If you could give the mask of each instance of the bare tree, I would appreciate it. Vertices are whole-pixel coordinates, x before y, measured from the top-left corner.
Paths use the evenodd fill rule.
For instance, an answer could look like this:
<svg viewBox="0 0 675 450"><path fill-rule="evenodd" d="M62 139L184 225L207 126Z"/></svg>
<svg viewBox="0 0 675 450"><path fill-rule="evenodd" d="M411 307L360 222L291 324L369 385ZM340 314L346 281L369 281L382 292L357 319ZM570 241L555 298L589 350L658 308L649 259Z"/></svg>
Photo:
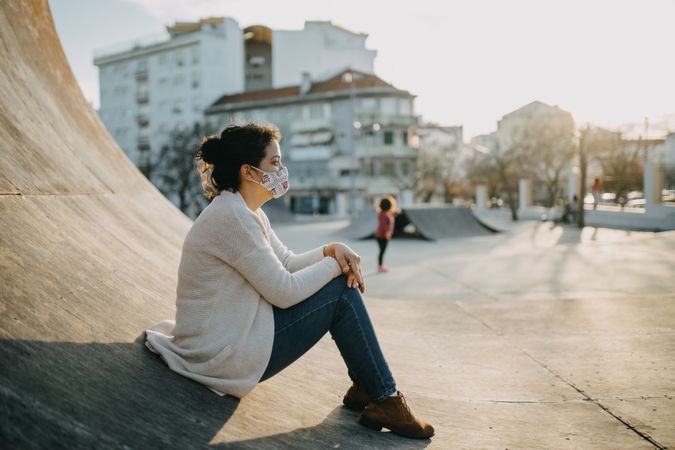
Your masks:
<svg viewBox="0 0 675 450"><path fill-rule="evenodd" d="M459 187L464 176L462 163L463 153L462 155L463 144L461 134L457 135L455 130L449 132L441 127L435 128L431 127L423 130L418 130L422 136L418 151L416 172L417 182L415 190L416 197L420 198L424 202L430 202L436 193L444 193L444 201L451 201L454 195L462 195Z"/></svg>
<svg viewBox="0 0 675 450"><path fill-rule="evenodd" d="M522 175L522 164L518 148L506 139L495 139L489 144L489 148L479 144L473 144L475 148L474 157L468 162L467 173L469 178L473 184L482 184L486 186L489 197L505 197L510 210L512 220L518 220L517 209L517 187L518 181Z"/></svg>
<svg viewBox="0 0 675 450"><path fill-rule="evenodd" d="M208 203L202 194L200 177L195 168L194 155L202 140L203 136L214 133L208 126L200 123L196 123L191 127L178 127L172 131L166 144L162 147L157 159L153 163L151 180L165 196L187 215L194 219Z"/></svg>
<svg viewBox="0 0 675 450"><path fill-rule="evenodd" d="M547 194L545 202L546 206L553 206L559 191L562 177L566 170L570 168L570 163L577 151L574 123L570 114L558 110L552 112L533 115L526 120L522 120L518 126L510 127L508 141L516 154L516 159L520 162L523 175L543 185Z"/></svg>

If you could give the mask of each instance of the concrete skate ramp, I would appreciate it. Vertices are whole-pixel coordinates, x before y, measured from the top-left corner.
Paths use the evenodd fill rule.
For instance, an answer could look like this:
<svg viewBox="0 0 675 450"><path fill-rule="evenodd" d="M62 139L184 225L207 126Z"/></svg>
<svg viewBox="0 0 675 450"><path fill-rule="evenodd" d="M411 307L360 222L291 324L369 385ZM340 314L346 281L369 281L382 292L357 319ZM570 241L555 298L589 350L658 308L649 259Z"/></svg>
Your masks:
<svg viewBox="0 0 675 450"><path fill-rule="evenodd" d="M394 237L412 236L430 240L435 240L445 238L459 238L489 235L497 231L475 217L470 209L465 207L445 206L409 206L402 209L396 220ZM372 238L377 225L376 213L372 210L364 210L344 229L343 234L351 239L365 239Z"/></svg>

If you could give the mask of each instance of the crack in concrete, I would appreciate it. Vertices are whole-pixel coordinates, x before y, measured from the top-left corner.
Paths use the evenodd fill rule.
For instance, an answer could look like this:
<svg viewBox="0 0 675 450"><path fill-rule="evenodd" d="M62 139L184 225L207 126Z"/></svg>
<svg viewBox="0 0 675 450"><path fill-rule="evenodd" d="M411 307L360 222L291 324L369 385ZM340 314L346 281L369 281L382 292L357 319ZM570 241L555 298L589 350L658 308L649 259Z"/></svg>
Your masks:
<svg viewBox="0 0 675 450"><path fill-rule="evenodd" d="M588 401L592 403L620 422L625 426L659 450L667 450L669 449L646 433L640 430L629 422L616 414L598 400L593 398L583 390L561 376L552 369L513 342L510 342L510 344L562 382L568 385ZM473 319L477 321L497 335L508 340L508 337L498 330L489 325L489 324L479 317L467 310L461 302L455 302L460 310Z"/></svg>
<svg viewBox="0 0 675 450"><path fill-rule="evenodd" d="M540 401L534 400L536 401L516 400L477 400L480 402L498 403L519 404L552 404L569 403L566 401Z"/></svg>
<svg viewBox="0 0 675 450"><path fill-rule="evenodd" d="M611 411L608 407L604 405L598 400L593 398L582 389L578 387L573 383L565 379L545 364L539 361L527 352L517 347L528 357L541 366L561 381L572 388L580 394L588 401L594 404L623 424L629 429L660 450L667 450L667 447L658 442L646 433L638 429L620 416Z"/></svg>

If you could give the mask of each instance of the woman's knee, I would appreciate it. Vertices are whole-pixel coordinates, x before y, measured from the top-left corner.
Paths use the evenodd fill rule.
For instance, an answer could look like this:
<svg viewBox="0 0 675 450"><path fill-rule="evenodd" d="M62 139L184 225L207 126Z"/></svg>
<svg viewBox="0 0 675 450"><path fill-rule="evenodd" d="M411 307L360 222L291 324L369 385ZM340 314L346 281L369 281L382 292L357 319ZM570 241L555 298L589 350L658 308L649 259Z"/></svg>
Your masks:
<svg viewBox="0 0 675 450"><path fill-rule="evenodd" d="M341 298L345 301L353 304L355 303L359 304L363 304L363 298L358 288L356 287L348 287L346 283L347 281L347 276L342 276L339 278L344 278L344 289Z"/></svg>

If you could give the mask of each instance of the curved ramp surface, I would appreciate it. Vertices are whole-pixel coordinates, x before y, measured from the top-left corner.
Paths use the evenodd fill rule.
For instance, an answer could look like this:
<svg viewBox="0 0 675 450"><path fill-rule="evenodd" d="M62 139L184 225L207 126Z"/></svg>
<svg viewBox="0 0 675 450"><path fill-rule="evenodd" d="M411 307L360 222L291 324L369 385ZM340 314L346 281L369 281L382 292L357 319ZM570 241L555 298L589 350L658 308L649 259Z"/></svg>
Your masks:
<svg viewBox="0 0 675 450"><path fill-rule="evenodd" d="M498 231L476 218L470 208L450 206L409 206L402 208L396 220L394 236L412 235L431 240L446 238L459 238L489 235ZM365 239L373 237L377 224L377 218L375 210L362 210L357 217L343 231L344 236L354 239ZM414 231L408 232L411 224Z"/></svg>

